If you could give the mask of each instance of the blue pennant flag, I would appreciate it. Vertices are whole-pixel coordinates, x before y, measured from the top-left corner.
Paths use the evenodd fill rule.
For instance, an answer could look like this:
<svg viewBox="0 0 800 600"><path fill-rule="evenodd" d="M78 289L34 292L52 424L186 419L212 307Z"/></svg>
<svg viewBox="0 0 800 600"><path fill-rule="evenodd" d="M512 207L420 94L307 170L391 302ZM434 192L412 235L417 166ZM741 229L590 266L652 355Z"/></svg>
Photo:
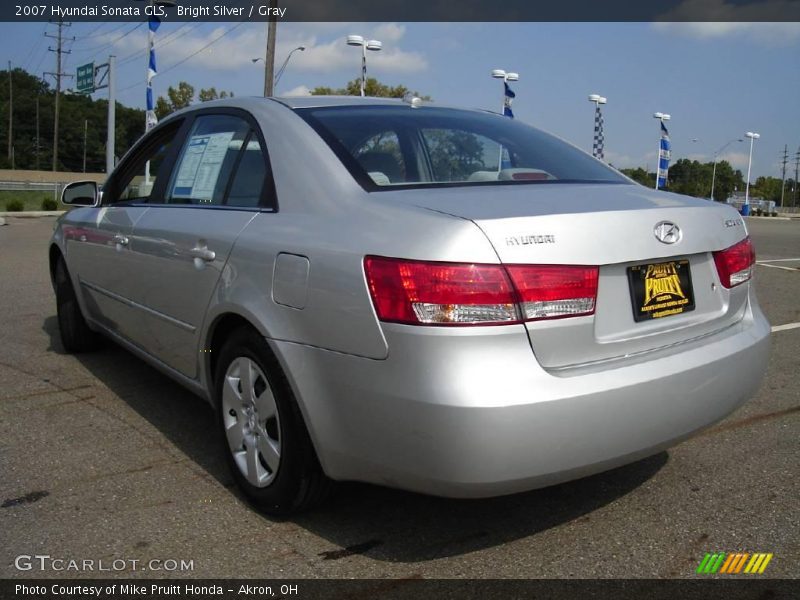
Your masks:
<svg viewBox="0 0 800 600"><path fill-rule="evenodd" d="M149 50L146 93L146 131L148 131L157 124L158 120L155 114L155 105L152 87L152 80L157 74L157 65L154 45L155 39L155 34L162 22L157 18L153 16L149 20L148 44Z"/></svg>
<svg viewBox="0 0 800 600"><path fill-rule="evenodd" d="M514 115L511 106L512 102L516 95L514 91L510 87L506 81L504 81L505 93L504 106L503 111L503 115L514 119Z"/></svg>
<svg viewBox="0 0 800 600"><path fill-rule="evenodd" d="M670 157L670 153L671 145L668 131L662 120L661 123L661 136L658 160L657 184L657 188L661 188L665 186L667 182Z"/></svg>

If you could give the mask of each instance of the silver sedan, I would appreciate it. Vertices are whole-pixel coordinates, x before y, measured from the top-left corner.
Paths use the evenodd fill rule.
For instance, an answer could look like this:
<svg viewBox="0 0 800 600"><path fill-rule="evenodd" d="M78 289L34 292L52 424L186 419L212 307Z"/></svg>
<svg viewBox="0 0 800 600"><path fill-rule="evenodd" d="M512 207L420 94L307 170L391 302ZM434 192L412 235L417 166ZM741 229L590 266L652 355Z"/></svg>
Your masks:
<svg viewBox="0 0 800 600"><path fill-rule="evenodd" d="M70 184L62 199L75 207L60 219L48 249L62 341L68 352L94 349L102 333L213 404L233 477L256 506L285 515L321 500L332 480L357 480L450 497L482 497L528 490L605 470L660 451L725 417L755 393L766 368L770 330L750 283L755 256L743 219L727 205L646 189L561 140L515 120L488 113L390 100L314 97L293 99L225 99L173 114L151 131L125 156L99 192L94 183Z"/></svg>

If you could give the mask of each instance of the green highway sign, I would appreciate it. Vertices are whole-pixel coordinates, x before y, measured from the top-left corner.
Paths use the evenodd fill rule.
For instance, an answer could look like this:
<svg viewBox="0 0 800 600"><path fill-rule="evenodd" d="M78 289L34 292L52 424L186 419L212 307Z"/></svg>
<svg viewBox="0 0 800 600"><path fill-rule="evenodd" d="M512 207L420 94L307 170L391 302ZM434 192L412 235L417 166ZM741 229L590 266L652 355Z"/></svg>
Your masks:
<svg viewBox="0 0 800 600"><path fill-rule="evenodd" d="M95 71L94 62L77 67L76 90L79 93L93 93L95 90Z"/></svg>

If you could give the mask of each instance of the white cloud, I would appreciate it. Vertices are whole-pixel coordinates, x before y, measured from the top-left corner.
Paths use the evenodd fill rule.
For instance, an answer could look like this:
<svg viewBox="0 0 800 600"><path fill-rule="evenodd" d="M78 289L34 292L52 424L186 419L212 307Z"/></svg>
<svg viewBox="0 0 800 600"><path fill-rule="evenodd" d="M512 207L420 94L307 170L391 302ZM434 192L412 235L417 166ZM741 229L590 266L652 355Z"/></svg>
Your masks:
<svg viewBox="0 0 800 600"><path fill-rule="evenodd" d="M373 33L373 37L385 43L397 42L405 35L405 26L402 26L395 23L386 23L378 26Z"/></svg>
<svg viewBox="0 0 800 600"><path fill-rule="evenodd" d="M719 161L726 160L735 169L746 171L748 163L749 157L748 153L738 152L727 152L719 156Z"/></svg>
<svg viewBox="0 0 800 600"><path fill-rule="evenodd" d="M657 17L659 21L681 21L685 22L694 21L735 22L761 22L768 19L777 22L797 21L800 16L800 8L794 0L763 0L756 2L743 3L732 0L684 0L681 4Z"/></svg>
<svg viewBox="0 0 800 600"><path fill-rule="evenodd" d="M305 85L300 85L285 92L281 92L277 95L290 97L295 96L311 96L311 91L309 87Z"/></svg>
<svg viewBox="0 0 800 600"><path fill-rule="evenodd" d="M258 69L259 65L253 66L252 59L264 56L266 43L263 23L256 26L246 26L221 38L229 27L222 26L200 33L193 31L161 30L158 37L167 42L171 36L183 35L172 44L168 44L158 51L159 68L163 71L192 53L198 54L186 62L187 66L218 70L239 69ZM305 51L293 53L290 65L291 70L322 72L350 69L356 74L360 69L360 61L357 48L347 46L342 35L326 39L319 39L329 31L326 27L296 25L288 30L279 32L276 47L276 69L278 69L291 51L300 46L305 46ZM381 40L384 45L382 52L369 52L368 63L370 69L391 73L408 73L426 70L428 63L420 52L402 50L399 44L405 34L405 27L392 23L385 23L372 28L368 37ZM117 41L115 47L119 53L134 52L143 47L145 43L137 36L131 35ZM207 48L202 49L216 38L220 39Z"/></svg>
<svg viewBox="0 0 800 600"><path fill-rule="evenodd" d="M658 21L652 25L656 30L699 39L716 39L726 37L733 37L772 46L793 44L800 40L800 4L795 0L769 0L744 4L735 3L731 0L684 0L681 4L669 11L658 16ZM768 18L772 22L764 22Z"/></svg>
<svg viewBox="0 0 800 600"><path fill-rule="evenodd" d="M629 155L615 152L612 150L604 149L605 161L613 165L616 169L643 167L646 161L644 157L633 157Z"/></svg>
<svg viewBox="0 0 800 600"><path fill-rule="evenodd" d="M704 40L717 39L736 36L740 39L771 46L790 45L800 40L800 23L767 22L763 23L747 22L657 22L652 25L656 30Z"/></svg>

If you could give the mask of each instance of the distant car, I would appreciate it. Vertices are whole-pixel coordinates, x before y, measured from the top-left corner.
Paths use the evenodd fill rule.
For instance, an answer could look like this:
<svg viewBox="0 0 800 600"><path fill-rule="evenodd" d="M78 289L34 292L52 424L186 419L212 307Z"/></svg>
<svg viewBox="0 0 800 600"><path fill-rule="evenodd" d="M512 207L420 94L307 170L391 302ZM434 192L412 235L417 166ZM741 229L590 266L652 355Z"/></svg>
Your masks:
<svg viewBox="0 0 800 600"><path fill-rule="evenodd" d="M322 497L329 480L357 480L449 497L482 497L507 494L581 477L657 453L726 416L754 394L766 369L770 329L750 285L755 255L742 218L729 206L644 188L561 140L518 121L485 112L376 99L310 97L291 99L228 99L179 112L162 121L126 155L98 195L96 183L72 183L64 192L64 203L88 205L68 212L58 222L49 250L62 342L67 351L90 350L101 332L210 402L216 408L233 477L253 502L270 513L285 514L309 506Z"/></svg>

